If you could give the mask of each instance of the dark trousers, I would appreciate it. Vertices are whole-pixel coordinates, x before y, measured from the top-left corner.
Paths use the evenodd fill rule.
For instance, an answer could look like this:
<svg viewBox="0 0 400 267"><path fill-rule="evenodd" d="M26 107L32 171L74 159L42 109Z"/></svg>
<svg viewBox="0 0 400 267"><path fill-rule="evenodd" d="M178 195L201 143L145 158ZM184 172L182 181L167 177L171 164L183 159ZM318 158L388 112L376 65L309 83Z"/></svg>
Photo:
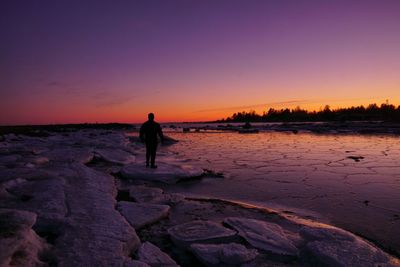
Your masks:
<svg viewBox="0 0 400 267"><path fill-rule="evenodd" d="M155 164L156 153L157 147L157 143L155 142L146 142L146 165L149 165L149 161L150 161L152 166L156 165Z"/></svg>

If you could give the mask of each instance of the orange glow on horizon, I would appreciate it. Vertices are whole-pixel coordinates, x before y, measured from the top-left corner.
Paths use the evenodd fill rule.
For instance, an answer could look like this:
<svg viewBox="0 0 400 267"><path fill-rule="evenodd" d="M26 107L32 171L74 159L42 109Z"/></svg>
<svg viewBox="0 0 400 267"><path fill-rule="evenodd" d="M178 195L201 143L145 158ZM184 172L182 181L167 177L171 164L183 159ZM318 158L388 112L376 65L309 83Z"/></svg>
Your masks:
<svg viewBox="0 0 400 267"><path fill-rule="evenodd" d="M155 113L155 120L163 123L172 122L200 122L213 121L229 117L234 113L244 111L248 112L254 110L256 113L261 114L270 108L279 109L287 108L294 109L298 106L309 111L317 111L324 108L327 104L332 109L343 108L362 105L367 106L374 103L379 105L385 103L386 99L381 98L374 101L357 100L339 101L323 101L326 103L315 103L311 101L307 104L302 105L297 103L289 104L273 104L246 106L242 108L239 106L212 107L200 109L195 107L181 106L171 107L170 105L158 106L154 109L142 107L138 107L127 105L116 106L112 108L99 108L94 111L89 107L73 107L64 112L62 107L54 108L53 112L49 112L45 109L38 109L27 118L25 114L21 114L19 123L6 123L2 125L46 124L88 123L107 123L111 122L130 123L140 123L145 121L149 112ZM388 103L396 106L400 105L400 101L390 101ZM34 109L38 107L31 107Z"/></svg>

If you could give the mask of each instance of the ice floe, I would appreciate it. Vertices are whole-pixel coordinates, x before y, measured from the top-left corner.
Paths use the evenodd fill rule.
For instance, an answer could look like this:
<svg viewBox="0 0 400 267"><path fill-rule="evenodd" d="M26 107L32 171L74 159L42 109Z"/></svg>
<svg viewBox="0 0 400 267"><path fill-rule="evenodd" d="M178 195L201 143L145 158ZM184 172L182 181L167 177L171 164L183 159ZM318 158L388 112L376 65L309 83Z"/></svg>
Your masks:
<svg viewBox="0 0 400 267"><path fill-rule="evenodd" d="M227 244L192 244L190 247L196 256L201 261L208 266L213 265L215 266L223 264L234 265L238 265L252 260L256 258L258 254L257 250L253 249L249 249L244 246L240 244L234 243Z"/></svg>
<svg viewBox="0 0 400 267"><path fill-rule="evenodd" d="M224 224L225 223L237 230L239 235L241 236L254 247L277 254L297 256L298 250L294 245L291 240L287 238L287 237L283 231L282 227L276 224L258 220L253 219L241 218L235 218L231 217L224 220Z"/></svg>
<svg viewBox="0 0 400 267"><path fill-rule="evenodd" d="M142 203L138 203L123 201L117 203L117 208L121 213L127 220L135 229L139 229L147 225L158 221L168 216L170 208L168 205L163 205Z"/></svg>
<svg viewBox="0 0 400 267"><path fill-rule="evenodd" d="M218 223L210 221L193 221L183 224L177 225L167 230L173 242L180 246L185 246L189 245L193 243L205 243L216 242L224 240L231 240L236 234L236 232L225 227Z"/></svg>
<svg viewBox="0 0 400 267"><path fill-rule="evenodd" d="M156 169L150 168L146 168L141 164L130 164L126 165L122 168L121 173L122 177L129 179L136 179L148 181L159 182L170 184L176 183L177 181L195 177L200 177L203 173L203 169L189 165L176 165L159 162Z"/></svg>

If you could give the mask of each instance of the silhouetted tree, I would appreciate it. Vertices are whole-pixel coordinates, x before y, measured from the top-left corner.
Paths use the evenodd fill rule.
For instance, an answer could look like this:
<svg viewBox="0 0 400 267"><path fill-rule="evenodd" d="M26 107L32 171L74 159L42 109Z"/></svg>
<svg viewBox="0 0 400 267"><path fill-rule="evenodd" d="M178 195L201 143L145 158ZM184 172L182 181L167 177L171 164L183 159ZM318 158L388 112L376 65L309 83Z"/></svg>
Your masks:
<svg viewBox="0 0 400 267"><path fill-rule="evenodd" d="M370 120L389 121L396 121L400 122L400 106L397 107L387 102L378 106L376 103L370 104L366 107L360 106L345 108L340 108L332 110L329 105L327 105L319 111L308 111L297 106L296 108L291 110L287 108L278 110L273 108L269 108L268 111L264 111L261 116L253 110L248 112L244 111L235 113L230 117L219 121L234 122L275 122L280 121L284 122L295 121L366 121Z"/></svg>

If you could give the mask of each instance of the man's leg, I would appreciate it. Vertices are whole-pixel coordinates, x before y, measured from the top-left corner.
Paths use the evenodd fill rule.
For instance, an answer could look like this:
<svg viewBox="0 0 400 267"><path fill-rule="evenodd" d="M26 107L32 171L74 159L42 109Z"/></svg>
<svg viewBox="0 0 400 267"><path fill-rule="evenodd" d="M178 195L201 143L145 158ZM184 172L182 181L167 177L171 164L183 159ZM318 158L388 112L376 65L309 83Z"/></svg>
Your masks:
<svg viewBox="0 0 400 267"><path fill-rule="evenodd" d="M146 167L150 166L149 165L150 158L151 154L151 144L147 143L146 144Z"/></svg>
<svg viewBox="0 0 400 267"><path fill-rule="evenodd" d="M157 143L153 144L152 143L151 156L151 166L154 167L155 167L156 149L157 151Z"/></svg>

